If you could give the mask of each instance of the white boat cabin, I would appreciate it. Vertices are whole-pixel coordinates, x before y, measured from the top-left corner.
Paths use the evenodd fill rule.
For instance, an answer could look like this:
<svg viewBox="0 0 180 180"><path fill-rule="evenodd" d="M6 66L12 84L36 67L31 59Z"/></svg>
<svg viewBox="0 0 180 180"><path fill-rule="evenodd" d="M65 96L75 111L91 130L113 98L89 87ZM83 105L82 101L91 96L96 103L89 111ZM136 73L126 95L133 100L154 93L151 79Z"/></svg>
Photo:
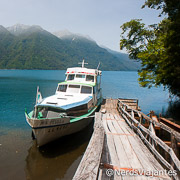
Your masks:
<svg viewBox="0 0 180 180"><path fill-rule="evenodd" d="M101 77L101 71L94 69L81 68L77 67L78 68L68 68L66 72L66 77L65 82L59 83L56 92L56 94L62 93L71 94L88 94L92 95L93 94L100 89Z"/></svg>
<svg viewBox="0 0 180 180"><path fill-rule="evenodd" d="M100 71L96 69L92 69L82 68L76 67L78 68L68 68L66 72L66 81L84 82L89 83L96 83L94 84L98 83L97 80L98 82L97 76L98 78L100 74L101 76L101 71Z"/></svg>

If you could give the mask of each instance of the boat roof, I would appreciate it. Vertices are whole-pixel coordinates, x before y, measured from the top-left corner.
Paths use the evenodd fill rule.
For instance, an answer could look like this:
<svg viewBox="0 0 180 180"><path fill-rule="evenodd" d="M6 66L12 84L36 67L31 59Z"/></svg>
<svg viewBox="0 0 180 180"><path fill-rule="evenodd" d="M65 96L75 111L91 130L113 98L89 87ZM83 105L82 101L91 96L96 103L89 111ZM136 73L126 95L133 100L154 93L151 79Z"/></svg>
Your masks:
<svg viewBox="0 0 180 180"><path fill-rule="evenodd" d="M98 70L98 68L100 64L98 65L97 69L93 69L85 68L84 65L89 63L85 63L85 60L83 59L84 60L80 63L77 64L82 64L82 67L76 67L68 68L66 72L66 74L84 74L93 75L98 76L96 75L101 75L101 72L102 71Z"/></svg>
<svg viewBox="0 0 180 180"><path fill-rule="evenodd" d="M74 67L72 68L68 68L66 72L66 74L80 74L78 73L82 74L95 75L97 76L99 72L100 74L100 71L96 69L91 69L79 67Z"/></svg>

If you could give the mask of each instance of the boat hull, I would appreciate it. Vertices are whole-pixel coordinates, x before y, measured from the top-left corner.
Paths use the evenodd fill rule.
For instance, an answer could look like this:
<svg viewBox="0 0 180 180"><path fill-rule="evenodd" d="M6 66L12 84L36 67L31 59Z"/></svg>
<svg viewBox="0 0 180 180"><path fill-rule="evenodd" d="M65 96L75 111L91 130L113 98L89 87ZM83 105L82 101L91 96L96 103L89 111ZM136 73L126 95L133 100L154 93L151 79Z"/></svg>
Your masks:
<svg viewBox="0 0 180 180"><path fill-rule="evenodd" d="M81 116L72 118L70 120L70 117L65 117L49 119L34 119L29 117L27 113L25 113L27 123L32 127L33 135L33 139L34 137L37 141L37 143L38 147L42 146L50 142L60 138L64 136L72 134L82 130L83 129L90 124L90 123L93 119L93 116L92 116L97 110L101 103L101 100L100 103L96 106L88 113Z"/></svg>
<svg viewBox="0 0 180 180"><path fill-rule="evenodd" d="M93 118L86 118L78 121L76 121L72 123L63 124L54 126L53 127L39 128L34 129L34 127L32 130L37 141L37 144L39 147L44 145L55 140L60 138L64 136L72 134L82 130L83 129L87 126L88 126L90 122L91 122Z"/></svg>

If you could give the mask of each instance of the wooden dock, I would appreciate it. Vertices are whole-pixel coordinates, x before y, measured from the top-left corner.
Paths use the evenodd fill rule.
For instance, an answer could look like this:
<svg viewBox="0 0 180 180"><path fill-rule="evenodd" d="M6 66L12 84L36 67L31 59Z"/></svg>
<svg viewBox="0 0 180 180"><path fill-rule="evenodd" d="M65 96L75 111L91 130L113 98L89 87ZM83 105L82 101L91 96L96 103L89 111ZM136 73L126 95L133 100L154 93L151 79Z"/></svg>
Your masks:
<svg viewBox="0 0 180 180"><path fill-rule="evenodd" d="M133 104L133 100L125 103L121 100L107 99L100 109L100 112L96 113L95 117L94 132L84 155L74 176L73 180L78 180L89 179L93 180L120 179L179 179L180 162L172 148L167 145L156 136L155 127L163 127L157 123L148 117L145 117L146 115L140 113L137 102ZM164 158L157 150L159 146L166 151L166 156L168 156L170 163L166 160ZM148 129L143 126L141 121L143 121L147 127L147 122L144 121L144 118L148 119L149 125ZM176 140L180 137L178 133L171 131ZM172 171L170 176L167 175L168 169ZM167 127L164 128L170 131Z"/></svg>

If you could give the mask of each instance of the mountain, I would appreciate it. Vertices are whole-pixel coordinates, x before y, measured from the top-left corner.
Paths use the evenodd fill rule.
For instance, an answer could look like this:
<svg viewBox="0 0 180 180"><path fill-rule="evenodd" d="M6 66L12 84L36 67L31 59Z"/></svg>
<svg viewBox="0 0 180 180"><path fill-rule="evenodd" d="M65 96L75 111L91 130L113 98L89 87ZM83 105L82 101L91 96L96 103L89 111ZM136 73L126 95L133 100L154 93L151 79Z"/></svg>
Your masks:
<svg viewBox="0 0 180 180"><path fill-rule="evenodd" d="M94 58L93 55L94 54L101 54L102 58L105 59L105 63L103 62L101 62L101 66L109 65L107 66L112 67L112 70L114 70L118 68L121 70L130 70L135 71L139 70L141 66L140 63L134 60L130 60L127 54L126 54L111 50L109 48L105 47L99 47L94 40L89 37L90 36L85 36L78 34L74 34L66 30L62 31L60 31L53 33L55 35L66 42L69 46L73 46L73 49L76 49L77 53L79 50L84 53L84 58L86 55L86 53L89 53L90 58ZM112 54L115 57L113 58L112 59ZM84 51L87 50L88 52ZM104 57L103 55L104 53Z"/></svg>
<svg viewBox="0 0 180 180"><path fill-rule="evenodd" d="M29 26L17 24L13 26L6 28L0 25L0 69L65 69L68 67L77 66L78 62L84 58L88 63L88 68L93 68L97 67L98 63L101 62L100 69L105 70L136 70L128 68L132 62L130 60L127 65L121 57L114 54L106 49L99 47L95 41L86 36L82 36L78 34L74 34L69 32L60 33L55 33L53 34L43 29L39 26Z"/></svg>
<svg viewBox="0 0 180 180"><path fill-rule="evenodd" d="M135 60L129 58L128 54L122 53L115 51L112 50L108 48L104 47L106 50L118 58L120 63L124 65L125 68L126 66L126 70L132 69L130 70L135 71L140 70L141 66L141 63Z"/></svg>
<svg viewBox="0 0 180 180"><path fill-rule="evenodd" d="M11 41L8 41L9 45L7 49L8 53L2 58L0 60L0 68L2 69L6 68L7 69L64 69L68 66L65 64L70 62L69 61L70 57L64 53L66 49L67 50L69 51L69 47L66 46L60 39L48 32L42 29L40 29L34 26L32 28L32 26L28 28L19 28L20 31L16 30L18 29L12 27L7 29L11 29L13 31L9 34L15 38ZM10 34L15 31L15 34ZM63 62L65 61L66 63Z"/></svg>
<svg viewBox="0 0 180 180"><path fill-rule="evenodd" d="M1 60L6 58L6 55L7 57L9 52L8 49L9 47L14 40L15 39L13 35L4 27L0 25L0 63L1 65ZM4 67L6 66L4 61L3 66Z"/></svg>
<svg viewBox="0 0 180 180"><path fill-rule="evenodd" d="M0 26L0 33L8 33L6 32L10 33L9 32L6 28L1 25Z"/></svg>
<svg viewBox="0 0 180 180"><path fill-rule="evenodd" d="M28 26L29 25L17 24L13 25L15 26L7 27L7 30L14 35L17 36L24 34L26 34L30 35L32 33L37 32L44 31L40 26L36 25Z"/></svg>

